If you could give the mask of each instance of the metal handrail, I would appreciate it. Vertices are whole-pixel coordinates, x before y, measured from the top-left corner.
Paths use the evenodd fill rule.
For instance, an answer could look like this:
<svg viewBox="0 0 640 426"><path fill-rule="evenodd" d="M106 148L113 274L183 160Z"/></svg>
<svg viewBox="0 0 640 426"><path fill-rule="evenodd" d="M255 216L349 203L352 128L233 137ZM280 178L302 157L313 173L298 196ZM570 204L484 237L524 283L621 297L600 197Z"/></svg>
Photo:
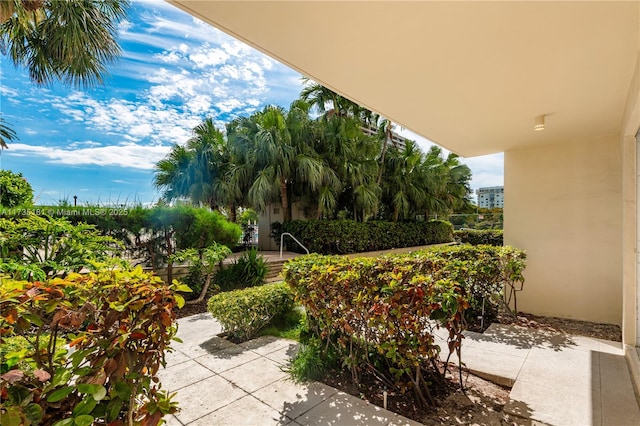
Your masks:
<svg viewBox="0 0 640 426"><path fill-rule="evenodd" d="M290 237L301 247L305 250L307 254L310 254L309 250L299 241L290 233L286 232L281 234L280 249L280 258L282 258L283 250L284 245L283 247L284 236L286 235Z"/></svg>

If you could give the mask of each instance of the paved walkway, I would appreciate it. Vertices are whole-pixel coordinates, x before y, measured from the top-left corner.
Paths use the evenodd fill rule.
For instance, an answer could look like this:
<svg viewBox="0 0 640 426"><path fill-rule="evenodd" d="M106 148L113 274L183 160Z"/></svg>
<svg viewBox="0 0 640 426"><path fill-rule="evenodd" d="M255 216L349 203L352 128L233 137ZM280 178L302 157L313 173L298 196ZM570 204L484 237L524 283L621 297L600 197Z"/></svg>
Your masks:
<svg viewBox="0 0 640 426"><path fill-rule="evenodd" d="M320 383L294 384L282 369L297 349L297 342L269 337L263 337L237 346L215 335L221 331L219 324L207 313L179 319L179 336L184 342L175 344L175 351L167 355L168 366L159 374L164 386L171 392L175 391L182 411L167 418L169 426L186 425L300 425L420 425L418 423L375 406ZM640 426L640 410L636 401L623 351L620 343L602 340L527 329L516 326L493 325L483 334L468 332L463 344L463 360L471 371L499 383L513 387L505 411L521 418L525 425L610 426Z"/></svg>
<svg viewBox="0 0 640 426"><path fill-rule="evenodd" d="M216 425L254 425L258 426L279 425L301 426L314 424L337 425L380 425L417 426L417 423L320 383L294 384L282 369L297 349L297 342L269 337L263 337L237 346L215 335L221 332L219 324L206 313L180 319L178 335L184 342L174 344L176 351L167 355L167 368L161 371L159 375L164 387L171 392L177 391L176 399L182 410L174 416L166 416L168 426L187 425L211 426Z"/></svg>

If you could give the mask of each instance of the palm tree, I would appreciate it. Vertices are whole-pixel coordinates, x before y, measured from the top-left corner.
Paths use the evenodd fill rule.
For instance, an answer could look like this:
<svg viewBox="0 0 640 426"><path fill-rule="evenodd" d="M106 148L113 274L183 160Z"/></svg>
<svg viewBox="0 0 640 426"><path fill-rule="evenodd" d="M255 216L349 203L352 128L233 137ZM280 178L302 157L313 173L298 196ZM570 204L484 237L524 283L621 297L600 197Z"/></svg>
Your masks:
<svg viewBox="0 0 640 426"><path fill-rule="evenodd" d="M237 124L233 126L233 133L229 136L236 150L243 153L245 166L251 170L251 182L248 191L248 200L253 208L259 211L264 211L268 204L279 199L282 208L284 221L291 221L291 207L294 185L303 187L310 191L318 191L325 182L336 179L335 174L317 154L309 143L311 136L311 121L309 117L310 105L302 100L295 100L288 111L276 106L269 106L247 118L238 120Z"/></svg>
<svg viewBox="0 0 640 426"><path fill-rule="evenodd" d="M129 0L4 0L0 2L0 51L9 56L16 67L23 67L27 69L31 80L37 84L48 85L54 80L59 80L66 84L78 87L89 87L101 83L107 67L122 51L116 41L117 31L117 24L125 15Z"/></svg>
<svg viewBox="0 0 640 426"><path fill-rule="evenodd" d="M8 149L7 142L12 141L19 140L15 132L4 119L0 114L0 149Z"/></svg>
<svg viewBox="0 0 640 426"><path fill-rule="evenodd" d="M396 147L390 147L385 166L385 176L383 188L383 193L388 207L392 213L392 220L396 221L409 218L411 214L415 213L420 201L426 198L424 176L422 166L424 155L418 147L413 141L407 141L404 149L400 150Z"/></svg>
<svg viewBox="0 0 640 426"><path fill-rule="evenodd" d="M418 209L424 212L425 218L429 218L432 214L441 215L446 215L461 208L470 203L469 197L470 191L471 170L465 165L461 163L458 156L454 153L449 153L445 159L442 155L442 149L434 145L428 150L422 165L422 171L424 175L425 189L425 195L419 204Z"/></svg>
<svg viewBox="0 0 640 426"><path fill-rule="evenodd" d="M300 99L307 102L312 106L316 107L323 117L329 118L335 116L348 116L361 118L364 117L370 117L373 113L362 107L356 103L317 83L313 82L307 78L303 78L303 82L306 84L300 94Z"/></svg>
<svg viewBox="0 0 640 426"><path fill-rule="evenodd" d="M350 211L354 220L364 219L374 214L378 205L379 187L376 183L377 166L376 159L380 149L379 140L366 135L362 132L360 119L348 116L333 115L316 121L316 133L313 139L314 149L323 160L334 171L338 178L338 182L328 182L319 194L310 195L320 203L329 194L338 198L335 204L338 211ZM318 208L318 217L336 209Z"/></svg>
<svg viewBox="0 0 640 426"><path fill-rule="evenodd" d="M190 197L190 189L192 185L192 180L190 174L190 166L192 159L192 153L187 150L184 146L175 144L167 156L156 164L154 174L154 185L163 190L162 199L168 202L182 199L187 201Z"/></svg>
<svg viewBox="0 0 640 426"><path fill-rule="evenodd" d="M241 186L233 174L234 168L230 148L222 132L214 126L213 120L209 117L193 129L193 135L184 146L175 144L168 156L156 164L154 183L156 187L163 189L163 198L168 201L177 200L184 200L195 206L206 206L214 210L226 209L231 221L236 222L236 212L241 196Z"/></svg>

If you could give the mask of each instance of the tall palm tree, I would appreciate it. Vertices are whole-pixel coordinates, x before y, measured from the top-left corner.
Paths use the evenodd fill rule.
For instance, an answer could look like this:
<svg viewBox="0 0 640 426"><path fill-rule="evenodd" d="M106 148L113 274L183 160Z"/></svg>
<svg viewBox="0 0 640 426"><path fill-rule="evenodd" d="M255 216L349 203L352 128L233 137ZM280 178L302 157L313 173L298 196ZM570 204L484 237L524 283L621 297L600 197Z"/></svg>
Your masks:
<svg viewBox="0 0 640 426"><path fill-rule="evenodd" d="M234 180L233 173L232 154L223 133L214 125L213 120L209 117L193 129L193 136L183 145L175 145L167 156L156 164L154 183L156 187L163 189L163 198L168 201L177 200L183 200L197 206L206 206L214 210L226 209L231 220L235 222L236 217L235 213L240 195L240 187Z"/></svg>
<svg viewBox="0 0 640 426"><path fill-rule="evenodd" d="M379 187L376 183L375 178L377 171L376 158L380 149L379 141L364 134L361 129L362 124L359 118L335 115L316 121L316 133L313 141L315 150L336 174L339 182L327 182L326 186L322 188L320 194L311 194L318 202L322 201L326 193L338 198L334 205L341 211L351 211L354 220L364 219L374 214L378 204ZM328 213L335 209L323 208L318 208L318 216Z"/></svg>
<svg viewBox="0 0 640 426"><path fill-rule="evenodd" d="M423 154L417 145L412 141L407 141L404 149L400 150L395 147L390 147L385 167L385 176L383 190L388 206L392 213L392 220L396 221L409 218L416 210L416 208L420 201L425 198L424 177L422 170Z"/></svg>
<svg viewBox="0 0 640 426"><path fill-rule="evenodd" d="M259 211L263 211L269 203L279 199L282 208L284 221L291 221L291 207L294 184L300 185L311 191L317 191L325 181L335 179L334 173L312 148L309 143L311 124L309 117L310 104L298 99L292 103L288 111L280 107L269 106L245 119L241 119L230 137L244 154L246 163L251 170L251 182L248 192L248 199L252 207Z"/></svg>
<svg viewBox="0 0 640 426"><path fill-rule="evenodd" d="M184 146L175 144L167 156L156 164L154 174L154 186L163 190L162 199L168 202L176 200L188 200L190 197L190 189L192 185L192 181L190 173L190 164L192 160L192 153L187 150Z"/></svg>
<svg viewBox="0 0 640 426"><path fill-rule="evenodd" d="M372 113L366 109L320 84L313 82L307 78L303 78L304 87L300 94L300 99L304 100L312 106L316 107L323 117L329 118L335 116L348 116L361 118L371 116Z"/></svg>
<svg viewBox="0 0 640 426"><path fill-rule="evenodd" d="M461 208L470 203L469 195L470 191L471 170L465 165L461 163L458 156L454 153L449 153L445 159L441 148L433 145L428 151L422 165L422 171L424 175L425 195L417 209L423 211L426 219L434 214L439 215L446 215Z"/></svg>
<svg viewBox="0 0 640 426"><path fill-rule="evenodd" d="M113 61L121 52L116 40L117 32L117 24L125 15L128 0L2 0L0 4L0 50L9 56L16 67L26 68L32 81L38 84L46 85L55 80L59 80L66 84L78 87L88 87L102 83L107 64Z"/></svg>

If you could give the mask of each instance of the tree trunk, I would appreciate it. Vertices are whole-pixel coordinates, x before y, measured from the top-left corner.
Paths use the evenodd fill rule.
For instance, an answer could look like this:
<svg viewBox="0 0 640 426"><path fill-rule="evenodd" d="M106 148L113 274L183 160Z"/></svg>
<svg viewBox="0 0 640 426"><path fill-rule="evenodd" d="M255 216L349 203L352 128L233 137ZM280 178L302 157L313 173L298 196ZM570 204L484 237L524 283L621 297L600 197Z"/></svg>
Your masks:
<svg viewBox="0 0 640 426"><path fill-rule="evenodd" d="M206 296L206 295L208 291L213 273L211 274L207 274L206 277L205 283L198 298L194 300L186 301L185 303L189 305L198 304L202 302Z"/></svg>
<svg viewBox="0 0 640 426"><path fill-rule="evenodd" d="M237 223L237 209L234 203L229 206L229 220L234 223Z"/></svg>
<svg viewBox="0 0 640 426"><path fill-rule="evenodd" d="M167 284L172 283L173 279L173 272L172 268L173 262L171 261L171 257L173 253L173 247L171 239L174 231L165 231L165 239L167 251Z"/></svg>
<svg viewBox="0 0 640 426"><path fill-rule="evenodd" d="M291 222L291 213L289 205L288 192L287 183L286 179L282 178L280 184L280 193L281 201L283 212L283 222Z"/></svg>

